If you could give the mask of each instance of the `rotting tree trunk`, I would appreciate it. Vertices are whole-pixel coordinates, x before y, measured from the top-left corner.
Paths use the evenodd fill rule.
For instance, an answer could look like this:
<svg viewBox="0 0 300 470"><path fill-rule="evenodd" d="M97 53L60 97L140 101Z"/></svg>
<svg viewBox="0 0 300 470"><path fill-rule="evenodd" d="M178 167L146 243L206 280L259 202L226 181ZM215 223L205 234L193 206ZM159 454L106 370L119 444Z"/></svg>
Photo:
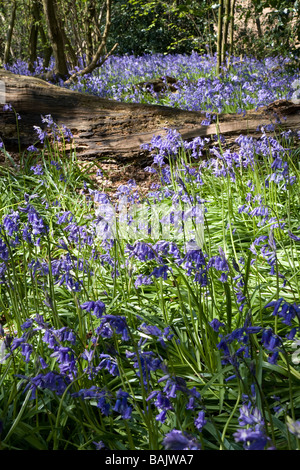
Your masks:
<svg viewBox="0 0 300 470"><path fill-rule="evenodd" d="M33 126L43 127L41 117L50 114L59 126L65 125L73 132L77 156L88 159L106 157L121 159L125 158L136 159L147 156L148 153L140 148L141 144L149 143L154 135L165 135L168 128L177 129L185 140L217 134L217 127L216 123L206 126L200 124L206 116L199 112L185 111L165 106L127 103L123 103L73 91L53 85L34 77L16 75L9 72L0 70L0 80L5 81L6 93L6 103L10 103L19 114L21 118L19 125L20 138L22 149L34 144L37 139ZM259 111L250 111L244 116L236 114L222 114L218 115L219 125L219 131L226 139L230 145L240 134L248 134L257 137L261 136L261 132L257 130L258 126L270 124L275 121L274 112L286 116L286 120L282 120L282 129L300 130L300 106L289 102L280 101L267 108L263 108ZM14 113L2 110L0 105L0 135L7 149L19 148Z"/></svg>

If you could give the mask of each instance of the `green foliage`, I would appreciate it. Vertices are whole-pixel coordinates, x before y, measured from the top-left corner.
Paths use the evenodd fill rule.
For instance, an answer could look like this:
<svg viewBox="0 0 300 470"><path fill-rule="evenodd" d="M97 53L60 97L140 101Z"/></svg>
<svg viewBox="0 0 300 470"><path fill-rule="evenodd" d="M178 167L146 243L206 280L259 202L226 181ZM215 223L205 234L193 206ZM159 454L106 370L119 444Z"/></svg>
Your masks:
<svg viewBox="0 0 300 470"><path fill-rule="evenodd" d="M144 2L140 0L116 0L113 4L113 14L110 44L119 41L118 52L122 54L127 53L134 53L138 55L145 53L163 52L188 53L194 50L201 51L206 43L204 38L206 23L203 18L207 11L207 2L201 2L201 9L198 2L192 1L185 2L163 1L152 1Z"/></svg>

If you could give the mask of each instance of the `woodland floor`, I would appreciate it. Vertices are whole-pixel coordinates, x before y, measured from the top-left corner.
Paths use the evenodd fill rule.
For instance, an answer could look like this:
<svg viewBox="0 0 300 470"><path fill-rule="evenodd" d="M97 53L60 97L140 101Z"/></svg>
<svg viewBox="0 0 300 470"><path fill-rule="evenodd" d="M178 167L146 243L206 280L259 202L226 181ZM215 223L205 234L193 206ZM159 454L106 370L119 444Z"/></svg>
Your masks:
<svg viewBox="0 0 300 470"><path fill-rule="evenodd" d="M105 192L110 195L111 199L114 200L116 192L119 186L127 184L130 179L134 179L136 183L136 189L141 197L145 196L151 189L151 185L154 183L159 183L159 178L157 174L150 173L145 171L145 162L136 161L132 162L120 162L116 163L112 162L100 163L93 165L85 159L78 157L77 161L80 168L88 173L90 178L95 184L98 190ZM19 154L10 151L10 155L16 164L20 164ZM0 165L10 166L5 160L3 153L0 152ZM97 176L96 173L99 168L103 171L103 176ZM149 162L153 160L150 158Z"/></svg>

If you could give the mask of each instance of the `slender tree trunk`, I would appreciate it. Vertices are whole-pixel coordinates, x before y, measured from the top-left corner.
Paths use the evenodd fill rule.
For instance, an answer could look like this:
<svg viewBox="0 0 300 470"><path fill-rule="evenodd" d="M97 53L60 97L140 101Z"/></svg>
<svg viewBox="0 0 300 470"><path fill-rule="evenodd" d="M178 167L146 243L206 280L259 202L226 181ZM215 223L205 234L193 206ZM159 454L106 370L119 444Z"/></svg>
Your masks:
<svg viewBox="0 0 300 470"><path fill-rule="evenodd" d="M91 63L94 51L93 45L92 30L93 25L92 27L93 20L95 13L95 7L94 3L89 0L86 4L86 12L85 10L86 18L85 24L86 34L86 43L87 41L86 50L86 55L87 63Z"/></svg>
<svg viewBox="0 0 300 470"><path fill-rule="evenodd" d="M230 13L230 31L229 36L230 34L230 45L229 52L230 56L232 56L234 51L234 22L235 8L235 4L236 0L231 0Z"/></svg>
<svg viewBox="0 0 300 470"><path fill-rule="evenodd" d="M29 70L32 74L33 70L34 63L37 59L37 45L39 28L39 24L38 24L40 19L39 12L39 7L36 0L34 0L32 6L32 11L31 9L32 17L32 25L30 30L29 45L29 65L28 63Z"/></svg>
<svg viewBox="0 0 300 470"><path fill-rule="evenodd" d="M42 43L43 49L43 65L46 69L49 65L52 53L52 48L47 39L47 37L43 28L41 17L42 5L40 0L34 0L32 12L34 19L35 25L37 26L39 35Z"/></svg>
<svg viewBox="0 0 300 470"><path fill-rule="evenodd" d="M218 17L217 38L217 65L216 72L218 76L220 73L220 69L222 61L222 52L223 22L223 18L224 0L220 0L218 13Z"/></svg>
<svg viewBox="0 0 300 470"><path fill-rule="evenodd" d="M7 32L6 41L4 51L4 64L8 63L11 49L12 35L16 16L17 4L16 0L14 0L13 4L12 5L11 16L10 21Z"/></svg>
<svg viewBox="0 0 300 470"><path fill-rule="evenodd" d="M49 38L50 42L52 46L55 60L55 74L60 77L64 79L69 76L66 59L65 53L63 36L56 13L57 7L55 0L43 0L44 11L46 19Z"/></svg>
<svg viewBox="0 0 300 470"><path fill-rule="evenodd" d="M223 23L223 28L221 54L221 60L222 64L224 64L227 50L228 40L228 35L230 19L230 0L225 0L225 11Z"/></svg>
<svg viewBox="0 0 300 470"><path fill-rule="evenodd" d="M78 60L75 52L70 41L65 32L63 25L62 24L61 29L62 35L64 43L65 51L66 51L66 55L73 68L77 65L78 65Z"/></svg>
<svg viewBox="0 0 300 470"><path fill-rule="evenodd" d="M47 38L45 34L44 30L42 26L40 26L39 31L41 39L43 45L44 53L44 57L43 64L44 68L48 68L50 63L51 58L53 51L52 47L48 43Z"/></svg>
<svg viewBox="0 0 300 470"><path fill-rule="evenodd" d="M34 69L34 63L37 59L37 47L38 33L38 29L35 24L34 21L33 23L30 30L29 45L29 60L28 67L30 72L32 73Z"/></svg>

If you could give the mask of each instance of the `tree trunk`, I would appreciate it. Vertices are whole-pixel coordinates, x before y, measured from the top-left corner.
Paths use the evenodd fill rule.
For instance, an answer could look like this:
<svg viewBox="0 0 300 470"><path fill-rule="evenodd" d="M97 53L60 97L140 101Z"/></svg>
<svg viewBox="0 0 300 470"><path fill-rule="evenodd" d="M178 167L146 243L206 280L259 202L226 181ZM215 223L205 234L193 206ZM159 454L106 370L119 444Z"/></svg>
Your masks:
<svg viewBox="0 0 300 470"><path fill-rule="evenodd" d="M92 158L111 157L117 159L136 159L146 156L147 152L141 149L141 144L149 143L154 135L165 135L168 128L177 129L186 141L199 136L203 137L215 135L218 131L226 138L228 145L234 145L235 139L241 134L247 134L256 137L261 136L261 132L257 130L258 126L265 125L275 121L274 113L286 116L286 120L282 121L281 129L287 129L300 130L300 106L286 101L275 102L273 105L256 112L251 110L244 116L236 114L218 115L219 124L213 124L206 126L201 124L205 117L204 113L181 110L164 106L143 104L123 103L73 91L53 85L34 77L16 75L9 72L0 70L0 80L4 80L6 87L6 102L11 104L20 115L19 128L21 145L23 149L32 144L36 144L37 137L32 126L44 127L40 117L50 114L59 127L66 126L72 131L77 155L87 159ZM7 149L18 149L18 144L14 112L0 110L0 120L1 136ZM278 124L275 124L278 133Z"/></svg>
<svg viewBox="0 0 300 470"><path fill-rule="evenodd" d="M227 50L228 39L228 35L230 19L230 0L225 0L225 11L223 23L222 43L221 52L221 63L224 64Z"/></svg>
<svg viewBox="0 0 300 470"><path fill-rule="evenodd" d="M230 47L229 52L230 56L232 56L234 51L234 25L235 7L235 1L237 0L231 0L230 11L230 31L229 36L230 34Z"/></svg>
<svg viewBox="0 0 300 470"><path fill-rule="evenodd" d="M66 79L69 75L65 55L63 35L61 30L59 24L56 14L57 6L55 0L43 0L44 11L46 19L49 38L52 47L55 60L55 74L61 78Z"/></svg>
<svg viewBox="0 0 300 470"><path fill-rule="evenodd" d="M36 0L38 1L34 3L34 7L33 12L35 20L38 25L40 37L42 43L43 49L43 64L44 68L48 68L51 58L53 50L50 44L47 39L47 36L44 31L42 22L41 21L41 17L42 5L39 0Z"/></svg>
<svg viewBox="0 0 300 470"><path fill-rule="evenodd" d="M5 48L4 49L4 64L8 63L9 62L9 58L11 47L12 35L16 16L17 4L16 0L14 0L12 7L10 23L9 24L7 32Z"/></svg>
<svg viewBox="0 0 300 470"><path fill-rule="evenodd" d="M34 63L37 59L37 46L39 27L39 8L37 4L36 0L34 0L33 3L31 12L32 14L32 25L30 29L29 46L29 60L28 67L30 72L32 73L33 71Z"/></svg>
<svg viewBox="0 0 300 470"><path fill-rule="evenodd" d="M223 28L223 12L224 0L220 0L218 12L217 43L217 65L216 72L218 76L220 73L220 69L222 62L222 48Z"/></svg>

